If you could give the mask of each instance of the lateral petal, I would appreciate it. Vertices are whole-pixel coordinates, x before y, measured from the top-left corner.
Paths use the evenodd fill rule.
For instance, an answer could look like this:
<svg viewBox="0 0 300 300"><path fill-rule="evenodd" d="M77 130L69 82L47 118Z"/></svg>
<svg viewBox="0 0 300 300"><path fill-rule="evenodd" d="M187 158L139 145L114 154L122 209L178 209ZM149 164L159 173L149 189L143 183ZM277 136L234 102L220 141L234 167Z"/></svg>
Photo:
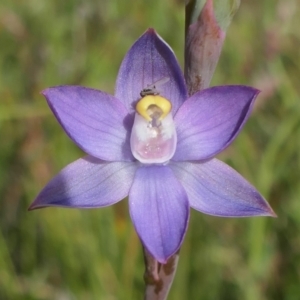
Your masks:
<svg viewBox="0 0 300 300"><path fill-rule="evenodd" d="M83 150L87 153L100 159L110 161L126 161L134 159L131 152L129 139L130 137L130 132L133 122L133 117L129 115L126 109L122 103L112 96L100 91L88 88L77 86L59 86L46 89L42 93L46 98L50 107L61 125L72 140Z"/></svg>
<svg viewBox="0 0 300 300"><path fill-rule="evenodd" d="M245 86L219 86L206 89L195 94L184 103L180 108L174 119L177 129L178 144L173 160L179 161L198 160L205 160L211 158L223 150L233 141L244 125L250 114L253 103L258 93L258 90Z"/></svg>

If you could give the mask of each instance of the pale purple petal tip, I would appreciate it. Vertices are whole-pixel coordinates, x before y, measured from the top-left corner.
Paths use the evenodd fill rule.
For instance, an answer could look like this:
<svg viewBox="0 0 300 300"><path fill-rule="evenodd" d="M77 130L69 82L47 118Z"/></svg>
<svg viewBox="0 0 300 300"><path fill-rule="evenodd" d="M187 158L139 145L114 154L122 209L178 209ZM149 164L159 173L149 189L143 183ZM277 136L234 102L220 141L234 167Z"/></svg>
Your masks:
<svg viewBox="0 0 300 300"><path fill-rule="evenodd" d="M122 103L112 96L100 91L88 88L77 86L59 86L46 89L42 93L46 98L50 107L60 123L72 140L82 149L87 153L100 159L111 161L123 161L134 160L130 148L130 132L133 122L133 117L129 115L126 109Z"/></svg>
<svg viewBox="0 0 300 300"><path fill-rule="evenodd" d="M93 208L109 206L121 200L127 196L133 180L136 168L135 164L124 162L114 162L108 163L89 156L87 156L70 164L61 171L57 176L53 178L37 197L28 209L31 210L51 206L75 208Z"/></svg>
<svg viewBox="0 0 300 300"><path fill-rule="evenodd" d="M224 217L239 217L262 216L268 216L275 217L276 215L270 206L254 187L247 182L243 177L230 167L217 159L213 159L204 163L180 162L182 163L172 163L171 167L177 177L185 189L187 193L191 207L206 214Z"/></svg>
<svg viewBox="0 0 300 300"><path fill-rule="evenodd" d="M137 232L144 245L147 249L159 262L163 263L180 248L182 242L186 231L189 217L189 207L186 193L180 183L176 178L171 170L166 166L153 165L141 167L137 170L129 195L129 207L131 217Z"/></svg>
<svg viewBox="0 0 300 300"><path fill-rule="evenodd" d="M178 142L175 154L172 159L177 161L200 160L205 160L213 157L224 149L231 143L241 130L249 116L255 99L259 92L257 89L245 86L219 86L203 90L195 94L182 105L175 117L175 121L177 129Z"/></svg>
<svg viewBox="0 0 300 300"><path fill-rule="evenodd" d="M149 29L137 40L128 52L122 62L117 79L116 86L115 96L123 102L129 111L131 111L135 108L135 104L141 97L139 92L158 81L165 78L169 78L168 81L160 85L159 82L156 87L157 91L164 97L171 101L173 114L177 111L180 106L187 97L187 93L184 78L182 72L175 56L172 50L158 34L153 29Z"/></svg>

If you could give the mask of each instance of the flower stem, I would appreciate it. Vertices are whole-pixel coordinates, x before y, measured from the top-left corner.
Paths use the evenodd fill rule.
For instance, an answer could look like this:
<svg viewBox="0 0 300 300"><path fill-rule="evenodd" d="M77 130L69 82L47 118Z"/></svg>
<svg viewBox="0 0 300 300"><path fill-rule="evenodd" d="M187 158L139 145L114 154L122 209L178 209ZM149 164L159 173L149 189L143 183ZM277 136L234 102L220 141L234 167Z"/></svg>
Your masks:
<svg viewBox="0 0 300 300"><path fill-rule="evenodd" d="M144 300L166 300L171 286L175 275L179 258L179 251L175 254L169 258L166 264L161 264L144 248L145 269L144 278L146 286Z"/></svg>

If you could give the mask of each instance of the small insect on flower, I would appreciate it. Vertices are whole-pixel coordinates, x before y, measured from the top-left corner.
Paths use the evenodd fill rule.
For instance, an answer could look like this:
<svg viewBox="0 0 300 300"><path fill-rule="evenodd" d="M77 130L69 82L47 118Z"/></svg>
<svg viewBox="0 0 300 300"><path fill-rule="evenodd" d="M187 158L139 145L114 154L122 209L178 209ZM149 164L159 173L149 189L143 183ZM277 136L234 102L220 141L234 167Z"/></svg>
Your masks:
<svg viewBox="0 0 300 300"><path fill-rule="evenodd" d="M147 86L147 88L145 88L140 92L140 96L143 97L145 97L147 95L159 95L159 91L155 88L168 82L170 79L169 77L165 77L161 79L152 84Z"/></svg>
<svg viewBox="0 0 300 300"><path fill-rule="evenodd" d="M174 155L176 147L177 137L175 127L171 110L172 106L170 101L160 95L158 87L169 81L169 77L164 77L141 91L141 98L136 105L136 111L134 123L131 134L131 149L134 157L143 164L165 163Z"/></svg>

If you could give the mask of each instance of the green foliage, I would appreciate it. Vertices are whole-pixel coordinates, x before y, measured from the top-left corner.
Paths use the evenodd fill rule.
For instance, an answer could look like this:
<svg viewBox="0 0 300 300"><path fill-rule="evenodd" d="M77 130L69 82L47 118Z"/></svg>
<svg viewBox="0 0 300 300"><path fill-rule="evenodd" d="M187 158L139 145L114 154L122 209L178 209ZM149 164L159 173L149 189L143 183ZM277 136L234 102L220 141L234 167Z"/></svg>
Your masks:
<svg viewBox="0 0 300 300"><path fill-rule="evenodd" d="M0 167L0 299L9 300L141 299L143 294L143 259L140 245L130 220L126 200L111 208L84 211L50 208L27 213L27 208L41 188L64 166L83 154L67 137L56 121L39 92L46 87L61 84L80 84L112 92L119 65L130 45L149 27L154 27L174 49L181 62L183 61L184 1L137 0L133 1L77 0L59 1L19 0L3 0L0 5ZM299 6L297 0L243 0L228 31L222 55L212 84L245 84L255 86L262 90L251 118L242 133L221 157L252 182L269 201L279 218L228 219L206 216L196 212L192 213L189 229L181 252L178 270L169 298L174 300L191 299L298 300L300 292L299 280L300 250L300 88L299 84L300 58Z"/></svg>

